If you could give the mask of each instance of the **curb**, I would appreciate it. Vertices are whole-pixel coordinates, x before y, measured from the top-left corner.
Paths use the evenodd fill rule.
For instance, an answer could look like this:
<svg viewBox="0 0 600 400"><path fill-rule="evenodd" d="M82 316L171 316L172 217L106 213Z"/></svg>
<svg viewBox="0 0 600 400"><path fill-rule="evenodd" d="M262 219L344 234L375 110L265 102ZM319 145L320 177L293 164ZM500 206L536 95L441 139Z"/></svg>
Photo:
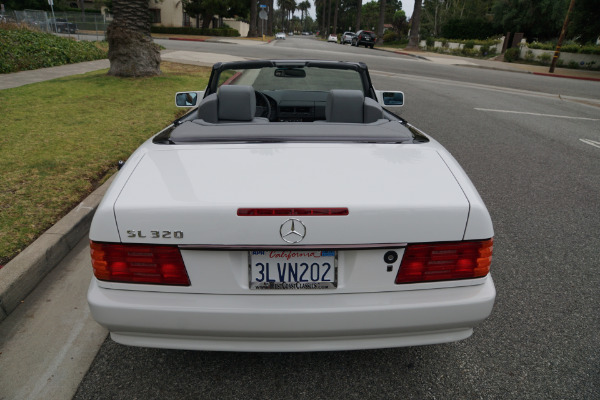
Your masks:
<svg viewBox="0 0 600 400"><path fill-rule="evenodd" d="M43 279L77 244L88 231L95 211L114 177L114 175L81 202L76 208L72 210L0 270L0 321L2 321L21 304L26 297Z"/></svg>
<svg viewBox="0 0 600 400"><path fill-rule="evenodd" d="M168 40L188 41L201 42L205 42L209 39L203 39L185 38L181 38L169 37Z"/></svg>
<svg viewBox="0 0 600 400"><path fill-rule="evenodd" d="M595 81L600 82L600 78L585 77L581 77L564 75L547 73L535 72L530 72L535 75L554 77L561 78L567 78L574 79L591 81Z"/></svg>

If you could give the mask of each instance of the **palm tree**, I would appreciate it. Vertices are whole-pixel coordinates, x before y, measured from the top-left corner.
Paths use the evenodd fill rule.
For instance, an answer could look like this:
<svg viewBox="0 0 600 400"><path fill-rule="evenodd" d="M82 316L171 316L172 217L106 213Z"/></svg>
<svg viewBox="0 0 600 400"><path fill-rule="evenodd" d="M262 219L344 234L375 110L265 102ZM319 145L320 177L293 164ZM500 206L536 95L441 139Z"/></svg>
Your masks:
<svg viewBox="0 0 600 400"><path fill-rule="evenodd" d="M405 49L417 50L420 48L418 47L419 37L420 21L422 4L421 0L416 0L414 6L413 14L411 18L411 25L409 42Z"/></svg>
<svg viewBox="0 0 600 400"><path fill-rule="evenodd" d="M257 29L257 20L258 8L257 1L255 0L251 0L250 3L250 18L249 31L247 36L250 37L254 37L258 36Z"/></svg>
<svg viewBox="0 0 600 400"><path fill-rule="evenodd" d="M355 31L359 31L361 28L361 22L362 4L362 0L357 0L357 11L356 24Z"/></svg>
<svg viewBox="0 0 600 400"><path fill-rule="evenodd" d="M125 77L153 76L160 74L160 52L154 44L150 34L151 19L148 0L112 0L112 7L114 19L107 29L107 39L109 46L108 56L110 63L109 75Z"/></svg>
<svg viewBox="0 0 600 400"><path fill-rule="evenodd" d="M333 29L332 33L336 34L337 32L338 13L339 7L339 0L336 0L335 7L334 17L333 24Z"/></svg>
<svg viewBox="0 0 600 400"><path fill-rule="evenodd" d="M383 43L384 21L385 17L386 0L380 0L380 9L378 25L377 34L377 44L380 45Z"/></svg>
<svg viewBox="0 0 600 400"><path fill-rule="evenodd" d="M308 0L304 0L306 1L300 2L297 6L298 8L301 12L301 24L303 28L302 28L304 31L304 19L307 13L308 9L310 9L311 5L311 4Z"/></svg>

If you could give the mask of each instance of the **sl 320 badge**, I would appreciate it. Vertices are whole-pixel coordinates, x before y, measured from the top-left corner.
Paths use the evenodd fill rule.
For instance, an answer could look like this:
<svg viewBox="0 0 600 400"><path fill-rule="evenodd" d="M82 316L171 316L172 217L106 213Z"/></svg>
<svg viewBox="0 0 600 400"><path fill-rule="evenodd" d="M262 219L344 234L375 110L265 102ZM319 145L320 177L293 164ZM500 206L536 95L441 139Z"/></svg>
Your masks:
<svg viewBox="0 0 600 400"><path fill-rule="evenodd" d="M182 231L157 230L144 231L140 230L127 230L127 234L129 238L148 238L157 239L161 238L166 239L183 239L184 235Z"/></svg>

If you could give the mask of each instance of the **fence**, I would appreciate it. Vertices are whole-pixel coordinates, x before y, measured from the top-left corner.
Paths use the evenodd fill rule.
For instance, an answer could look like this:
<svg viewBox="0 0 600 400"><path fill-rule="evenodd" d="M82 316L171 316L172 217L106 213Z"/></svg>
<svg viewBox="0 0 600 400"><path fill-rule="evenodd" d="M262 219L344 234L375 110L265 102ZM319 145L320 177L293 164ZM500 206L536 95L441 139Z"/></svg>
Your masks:
<svg viewBox="0 0 600 400"><path fill-rule="evenodd" d="M112 16L94 13L64 12L54 12L54 19L51 12L36 10L24 10L22 11L6 11L0 18L0 22L13 22L27 25L45 32L56 33L79 37L79 35L96 35L96 40L102 40L105 36L107 26L112 20Z"/></svg>

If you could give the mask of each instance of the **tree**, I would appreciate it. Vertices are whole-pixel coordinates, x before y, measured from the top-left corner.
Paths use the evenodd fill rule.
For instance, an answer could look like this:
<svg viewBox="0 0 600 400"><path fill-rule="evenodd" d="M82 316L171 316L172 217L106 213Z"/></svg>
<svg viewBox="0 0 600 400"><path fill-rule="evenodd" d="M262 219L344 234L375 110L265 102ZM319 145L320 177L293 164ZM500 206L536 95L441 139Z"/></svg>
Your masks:
<svg viewBox="0 0 600 400"><path fill-rule="evenodd" d="M258 36L257 31L257 23L258 7L257 0L250 0L251 5L250 6L250 19L248 37L254 37Z"/></svg>
<svg viewBox="0 0 600 400"><path fill-rule="evenodd" d="M114 19L107 29L106 35L109 46L108 56L110 63L109 75L125 77L154 76L160 74L160 53L157 46L153 42L150 34L151 20L148 0L113 0L113 7Z"/></svg>
<svg viewBox="0 0 600 400"><path fill-rule="evenodd" d="M537 40L544 41L557 37L564 21L570 0L496 0L493 5L494 21L499 29L505 32L523 32L528 40ZM598 3L596 0L596 8Z"/></svg>
<svg viewBox="0 0 600 400"><path fill-rule="evenodd" d="M356 31L357 31L361 29L361 20L362 4L362 0L357 0L357 7L356 26Z"/></svg>
<svg viewBox="0 0 600 400"><path fill-rule="evenodd" d="M406 49L417 50L420 48L418 47L419 41L419 35L420 23L422 4L421 0L416 0L414 6L413 14L411 18L411 26L409 42Z"/></svg>
<svg viewBox="0 0 600 400"><path fill-rule="evenodd" d="M582 43L590 43L594 44L600 34L600 7L597 0L577 0L574 7L567 33L567 37L575 39Z"/></svg>
<svg viewBox="0 0 600 400"><path fill-rule="evenodd" d="M404 10L398 10L394 15L392 23L394 27L394 29L399 37L406 34L408 29L407 20L406 15Z"/></svg>
<svg viewBox="0 0 600 400"><path fill-rule="evenodd" d="M335 8L332 33L337 35L338 14L339 6L339 0L336 0L335 7Z"/></svg>
<svg viewBox="0 0 600 400"><path fill-rule="evenodd" d="M384 24L385 18L386 4L386 0L380 0L380 7L377 32L377 44L379 45L383 44L383 40Z"/></svg>

